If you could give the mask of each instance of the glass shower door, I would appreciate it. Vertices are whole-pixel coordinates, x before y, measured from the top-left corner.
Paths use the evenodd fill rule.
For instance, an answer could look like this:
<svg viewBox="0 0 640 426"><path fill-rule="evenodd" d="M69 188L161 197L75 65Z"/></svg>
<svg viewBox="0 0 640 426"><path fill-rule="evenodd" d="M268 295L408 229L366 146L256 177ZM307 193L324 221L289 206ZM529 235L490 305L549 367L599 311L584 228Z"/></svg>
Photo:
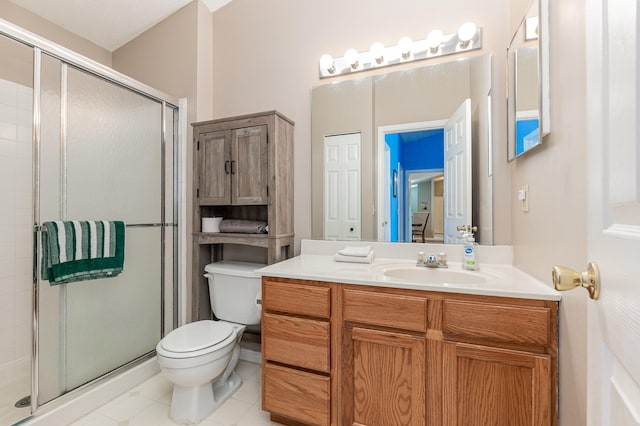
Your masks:
<svg viewBox="0 0 640 426"><path fill-rule="evenodd" d="M0 135L0 343L0 424L11 424L31 415L26 397L30 394L31 382L32 303L33 225L32 193L33 71L33 48L0 34ZM25 401L26 405L15 404L21 400Z"/></svg>
<svg viewBox="0 0 640 426"><path fill-rule="evenodd" d="M166 241L163 224L166 220L165 191L171 199L173 189L162 183L168 174L163 137L163 104L91 74L68 65L53 57L42 56L42 130L40 180L40 221L59 220L120 220L127 223L124 271L116 277L53 286L45 280L40 280L40 344L39 405L59 396L154 350L162 332L162 292L167 270L172 271L161 256L173 259L173 253L162 248Z"/></svg>

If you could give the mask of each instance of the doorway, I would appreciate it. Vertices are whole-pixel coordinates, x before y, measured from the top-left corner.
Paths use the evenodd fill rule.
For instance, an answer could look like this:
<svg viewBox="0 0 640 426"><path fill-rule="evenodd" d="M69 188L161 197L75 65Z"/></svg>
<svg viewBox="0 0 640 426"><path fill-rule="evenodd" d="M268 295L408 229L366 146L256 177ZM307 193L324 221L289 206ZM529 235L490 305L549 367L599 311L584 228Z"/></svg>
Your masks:
<svg viewBox="0 0 640 426"><path fill-rule="evenodd" d="M378 191L378 239L382 241L411 242L414 225L414 218L423 218L424 213L430 213L434 205L433 179L440 176L440 182L443 183L444 161L444 128L446 121L438 121L411 123L394 126L386 126L378 128L378 140L385 142L379 144ZM433 228L443 228L443 216L439 215L440 225L436 224L432 215L426 225L430 231L426 235L433 234ZM424 227L426 220L421 220Z"/></svg>

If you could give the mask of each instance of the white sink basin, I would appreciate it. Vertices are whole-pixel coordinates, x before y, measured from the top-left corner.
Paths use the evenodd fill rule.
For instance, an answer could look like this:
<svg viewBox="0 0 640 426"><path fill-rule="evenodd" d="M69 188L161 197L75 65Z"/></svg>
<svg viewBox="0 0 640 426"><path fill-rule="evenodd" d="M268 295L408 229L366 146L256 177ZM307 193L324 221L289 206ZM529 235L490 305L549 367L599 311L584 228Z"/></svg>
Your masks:
<svg viewBox="0 0 640 426"><path fill-rule="evenodd" d="M382 275L392 280L398 280L407 281L420 284L453 285L476 285L483 284L487 282L486 278L482 276L477 272L459 270L455 270L444 268L434 268L420 267L409 264L385 264L372 267L374 273Z"/></svg>

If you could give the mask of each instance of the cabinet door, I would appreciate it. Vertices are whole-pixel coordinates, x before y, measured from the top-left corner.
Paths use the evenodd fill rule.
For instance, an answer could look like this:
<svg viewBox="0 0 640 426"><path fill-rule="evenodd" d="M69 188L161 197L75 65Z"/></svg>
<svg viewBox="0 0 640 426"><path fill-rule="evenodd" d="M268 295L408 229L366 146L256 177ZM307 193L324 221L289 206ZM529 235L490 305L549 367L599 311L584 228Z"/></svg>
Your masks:
<svg viewBox="0 0 640 426"><path fill-rule="evenodd" d="M460 343L445 343L443 358L443 425L475 425L533 425L538 426L551 424L550 356Z"/></svg>
<svg viewBox="0 0 640 426"><path fill-rule="evenodd" d="M256 205L268 203L267 189L268 181L268 160L267 137L267 129L265 125L233 130L232 141L232 161L231 165L232 181L232 205Z"/></svg>
<svg viewBox="0 0 640 426"><path fill-rule="evenodd" d="M202 134L199 139L199 177L199 205L226 205L231 203L231 157L230 132L225 131Z"/></svg>
<svg viewBox="0 0 640 426"><path fill-rule="evenodd" d="M423 337L358 328L344 327L343 374L344 405L342 425L380 426L425 425L425 341Z"/></svg>

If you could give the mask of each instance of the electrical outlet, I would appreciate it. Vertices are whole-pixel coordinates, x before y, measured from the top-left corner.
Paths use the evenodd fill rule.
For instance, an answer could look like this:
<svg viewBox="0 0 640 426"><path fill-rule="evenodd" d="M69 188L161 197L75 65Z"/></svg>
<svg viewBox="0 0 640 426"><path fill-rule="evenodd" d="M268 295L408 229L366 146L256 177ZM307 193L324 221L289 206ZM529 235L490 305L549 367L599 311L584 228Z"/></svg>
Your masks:
<svg viewBox="0 0 640 426"><path fill-rule="evenodd" d="M525 185L519 189L518 192L518 200L520 201L521 205L521 211L524 212L528 212L529 210L529 197L528 192L529 190L528 185Z"/></svg>

